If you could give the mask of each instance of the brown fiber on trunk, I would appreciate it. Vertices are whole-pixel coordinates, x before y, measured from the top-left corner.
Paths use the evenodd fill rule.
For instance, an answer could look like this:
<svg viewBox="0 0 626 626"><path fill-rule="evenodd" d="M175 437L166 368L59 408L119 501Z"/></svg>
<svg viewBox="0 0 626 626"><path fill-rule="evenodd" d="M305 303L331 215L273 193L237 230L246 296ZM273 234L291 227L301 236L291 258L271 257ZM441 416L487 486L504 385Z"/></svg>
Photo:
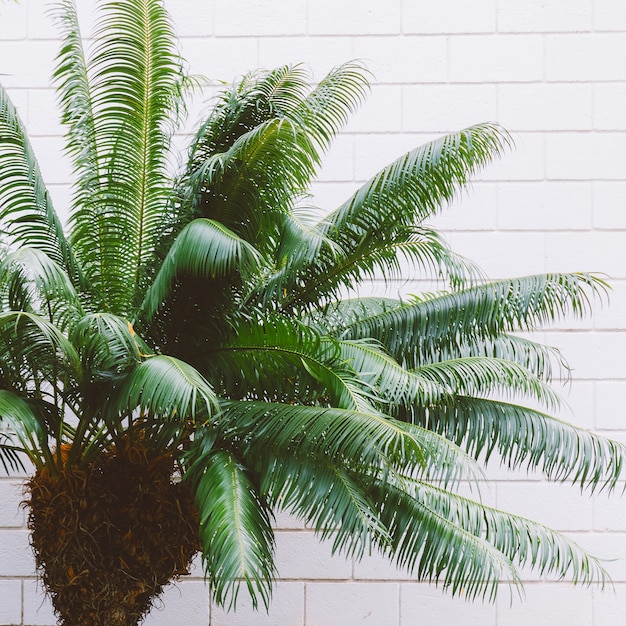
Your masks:
<svg viewBox="0 0 626 626"><path fill-rule="evenodd" d="M46 467L37 472L27 485L29 514L28 523L37 566L47 592L50 596L61 626L134 626L144 617L167 583L187 573L193 558L199 549L198 520L192 496L186 484L173 480L174 465L171 455L153 454L140 443L126 443L122 449L106 451L86 469L64 464L53 477Z"/></svg>

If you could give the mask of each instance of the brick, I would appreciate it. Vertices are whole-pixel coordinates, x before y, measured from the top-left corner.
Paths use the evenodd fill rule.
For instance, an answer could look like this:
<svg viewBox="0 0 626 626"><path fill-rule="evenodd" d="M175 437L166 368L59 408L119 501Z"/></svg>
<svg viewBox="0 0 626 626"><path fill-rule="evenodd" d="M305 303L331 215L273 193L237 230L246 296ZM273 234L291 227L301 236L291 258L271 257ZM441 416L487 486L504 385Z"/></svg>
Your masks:
<svg viewBox="0 0 626 626"><path fill-rule="evenodd" d="M421 135L395 134L361 134L353 136L354 146L354 178L359 181L368 180L379 171L409 151L423 144L432 138ZM348 168L346 163L343 168Z"/></svg>
<svg viewBox="0 0 626 626"><path fill-rule="evenodd" d="M400 87L381 86L373 85L371 91L366 100L351 117L346 127L346 132L353 133L368 133L381 132L388 133L401 131L402 92Z"/></svg>
<svg viewBox="0 0 626 626"><path fill-rule="evenodd" d="M429 223L434 227L446 231L487 231L496 229L498 217L498 208L497 187L496 183L475 183L459 193L450 206L444 206L439 214L434 218L429 219Z"/></svg>
<svg viewBox="0 0 626 626"><path fill-rule="evenodd" d="M595 382L595 408L594 412L595 416L595 427L602 430L607 429L626 429L626 421L624 417L622 409L626 395L626 381L622 380L607 380Z"/></svg>
<svg viewBox="0 0 626 626"><path fill-rule="evenodd" d="M402 4L401 0L388 0L384 3L374 0L363 0L357 3L349 2L339 3L334 0L318 0L308 3L308 31L309 35L326 34L334 34L353 35L376 34L399 33L401 28L401 12Z"/></svg>
<svg viewBox="0 0 626 626"><path fill-rule="evenodd" d="M606 130L623 131L626 127L626 85L619 83L598 83L593 85L594 100L593 115L593 129Z"/></svg>
<svg viewBox="0 0 626 626"><path fill-rule="evenodd" d="M317 176L317 181L332 182L339 182L352 181L354 177L354 138L347 135L339 135L326 155Z"/></svg>
<svg viewBox="0 0 626 626"><path fill-rule="evenodd" d="M613 589L608 589L604 590L598 589L593 589L593 624L611 626L618 626L623 621L623 617L626 613L626 584L621 583L615 585Z"/></svg>
<svg viewBox="0 0 626 626"><path fill-rule="evenodd" d="M0 40L18 40L27 37L27 3L5 2L0 5Z"/></svg>
<svg viewBox="0 0 626 626"><path fill-rule="evenodd" d="M620 57L626 43L626 34L580 34L548 35L546 42L546 76L549 81L588 81L593 82L622 80L626 79L626 68L623 64L615 63L615 59Z"/></svg>
<svg viewBox="0 0 626 626"><path fill-rule="evenodd" d="M215 17L215 31L217 35L240 36L246 37L252 35L276 35L305 34L307 23L307 4L305 0L273 0L269 2L262 0L242 0L235 3L218 3L214 5Z"/></svg>
<svg viewBox="0 0 626 626"><path fill-rule="evenodd" d="M216 4L205 2L197 2L197 0L166 0L165 5L171 17L175 32L177 36L182 38L189 37L205 37L214 34L214 12Z"/></svg>
<svg viewBox="0 0 626 626"><path fill-rule="evenodd" d="M485 233L481 232L467 233L460 233L452 232L448 238L452 249L477 263L491 279L504 278L528 274L540 273L545 271L545 239L542 233L511 233L507 232Z"/></svg>
<svg viewBox="0 0 626 626"><path fill-rule="evenodd" d="M44 137L32 137L31 142L41 170L43 177L47 184L63 184L72 179L72 167L68 156L64 153L65 141L59 136Z"/></svg>
<svg viewBox="0 0 626 626"><path fill-rule="evenodd" d="M616 583L622 583L626 582L626 533L622 532L597 532L591 533L587 532L572 535L572 538L585 550L599 560L601 565L608 573L612 581ZM613 495L617 500L621 499L621 493L617 493ZM604 626L602 622L598 622L597 626Z"/></svg>
<svg viewBox="0 0 626 626"><path fill-rule="evenodd" d="M596 30L615 31L626 30L626 5L620 0L594 0L594 26Z"/></svg>
<svg viewBox="0 0 626 626"><path fill-rule="evenodd" d="M55 626L57 622L50 599L45 595L42 584L38 581L34 580L25 580L23 593L24 595L24 610L23 614L24 624L31 626Z"/></svg>
<svg viewBox="0 0 626 626"><path fill-rule="evenodd" d="M229 612L212 604L211 610L211 624L217 626L268 626L304 626L304 608L305 584L301 582L278 582L272 595L270 607L267 613L261 603L259 610L254 610L252 603L246 589L242 588L238 598L236 610Z"/></svg>
<svg viewBox="0 0 626 626"><path fill-rule="evenodd" d="M487 165L477 178L481 180L494 181L524 181L543 180L545 176L545 136L540 133L515 133L513 136L514 144L511 150L506 152L499 158Z"/></svg>
<svg viewBox="0 0 626 626"><path fill-rule="evenodd" d="M282 580L301 579L309 580L322 579L347 579L351 577L352 569L352 562L341 555L333 556L331 552L332 539L322 542L316 537L312 531L277 531L276 536L276 564L278 572L278 578Z"/></svg>
<svg viewBox="0 0 626 626"><path fill-rule="evenodd" d="M593 496L593 530L600 532L612 531L617 533L623 532L626 527L626 510L622 495L624 484L618 486L616 492L610 493L602 492Z"/></svg>
<svg viewBox="0 0 626 626"><path fill-rule="evenodd" d="M498 119L509 131L529 131L586 130L591 127L593 110L592 85L578 83L534 83L532 84L501 84L498 88Z"/></svg>
<svg viewBox="0 0 626 626"><path fill-rule="evenodd" d="M593 185L593 209L594 227L600 229L626 229L626 181L595 181Z"/></svg>
<svg viewBox="0 0 626 626"><path fill-rule="evenodd" d="M60 32L52 16L47 10L47 5L36 2L26 2L25 5L28 6L28 37L33 40L42 39L56 39ZM84 37L91 37L97 16L97 0L80 0L76 3L82 36Z"/></svg>
<svg viewBox="0 0 626 626"><path fill-rule="evenodd" d="M34 575L34 558L29 543L29 535L28 531L20 529L4 529L0 531L0 577L26 576L30 576Z"/></svg>
<svg viewBox="0 0 626 626"><path fill-rule="evenodd" d="M535 585L527 584L524 589L524 596L521 601L515 598L512 605L505 590L499 596L497 602L497 626L554 626L558 625L579 626L587 626L591 625L592 605L592 593L590 589L568 585L548 584Z"/></svg>
<svg viewBox="0 0 626 626"><path fill-rule="evenodd" d="M543 37L536 35L497 36L491 35L483 36L459 36L450 40L450 76L452 81L465 82L523 82L543 79Z"/></svg>
<svg viewBox="0 0 626 626"><path fill-rule="evenodd" d="M354 580L377 580L381 581L398 580L413 580L412 575L404 568L397 567L387 556L382 555L375 551L373 554L365 554L361 560L355 560L354 567Z"/></svg>
<svg viewBox="0 0 626 626"><path fill-rule="evenodd" d="M353 40L353 57L360 59L364 59L378 83L410 84L431 83L440 83L448 81L447 39L441 36L424 37L407 35L402 37L392 36L380 37L358 37Z"/></svg>
<svg viewBox="0 0 626 626"><path fill-rule="evenodd" d="M460 624L467 626L496 626L496 613L495 604L479 601L471 603L464 597L451 597L450 594L432 585L403 583L400 587L401 605L400 626L412 626L423 623L447 625Z"/></svg>
<svg viewBox="0 0 626 626"><path fill-rule="evenodd" d="M621 331L605 331L603 332L577 333L559 332L549 333L549 341L551 345L558 345L566 356L572 369L573 380L589 380L593 381L626 379L626 364L622 356L626 351L626 339Z"/></svg>
<svg viewBox="0 0 626 626"><path fill-rule="evenodd" d="M284 511L279 510L275 512L275 517L273 524L274 529L302 530L306 527L304 521Z"/></svg>
<svg viewBox="0 0 626 626"><path fill-rule="evenodd" d="M612 288L602 305L594 307L593 320L594 329L618 331L616 330L626 328L626 285L622 277L621 279L610 279L608 282Z"/></svg>
<svg viewBox="0 0 626 626"><path fill-rule="evenodd" d="M540 231L551 230L589 230L592 225L592 184L588 182L578 182L542 181L540 182L506 182L498 184L498 228L508 230L535 230Z"/></svg>
<svg viewBox="0 0 626 626"><path fill-rule="evenodd" d="M496 29L496 0L477 0L471 3L461 2L457 0L440 0L435 3L424 0L415 0L403 3L403 32L408 33L473 33L490 32Z"/></svg>
<svg viewBox="0 0 626 626"><path fill-rule="evenodd" d="M23 487L22 483L11 479L0 479L0 501L3 505L0 509L0 527L10 528L11 527L23 527L25 520L25 512L21 504L24 499Z"/></svg>
<svg viewBox="0 0 626 626"><path fill-rule="evenodd" d="M307 583L306 594L306 626L360 626L365 623L380 626L397 626L399 622L399 585L392 583Z"/></svg>
<svg viewBox="0 0 626 626"><path fill-rule="evenodd" d="M494 85L468 85L421 85L405 87L403 93L404 99L403 103L402 126L404 131L413 132L453 132L477 123L496 120L496 89Z"/></svg>
<svg viewBox="0 0 626 626"><path fill-rule="evenodd" d="M211 81L223 81L229 85L246 73L258 67L258 46L255 38L240 38L189 38L181 41L181 53L186 60L191 73L207 77Z"/></svg>
<svg viewBox="0 0 626 626"><path fill-rule="evenodd" d="M581 497L580 491L562 484L543 483L543 484L521 483L508 485L498 490L498 508L529 518L553 528L564 531L579 530L584 530L591 527L593 515L592 505L591 501L587 495Z"/></svg>
<svg viewBox="0 0 626 626"><path fill-rule="evenodd" d="M288 64L297 64L302 63L313 70L313 80L321 80L331 69L344 62L351 60L355 56L352 50L352 45L349 39L341 37L326 37L322 36L310 37L299 37L286 36L282 37L263 37L258 40L259 67L272 68Z"/></svg>
<svg viewBox="0 0 626 626"><path fill-rule="evenodd" d="M587 271L600 272L613 277L623 276L626 262L626 250L622 244L623 239L620 232L601 231L592 233L582 232L576 232L560 233L554 232L546 234L547 256L548 267L552 271Z"/></svg>
<svg viewBox="0 0 626 626"><path fill-rule="evenodd" d="M50 80L54 69L54 60L59 45L52 41L3 41L0 37L0 73L1 81L4 87L28 88L39 87L49 87Z"/></svg>
<svg viewBox="0 0 626 626"><path fill-rule="evenodd" d="M209 618L209 609L208 588L203 581L185 580L181 582L167 587L162 597L157 600L154 607L144 622L145 626L170 626L174 624L183 624L187 626L206 626Z"/></svg>
<svg viewBox="0 0 626 626"><path fill-rule="evenodd" d="M312 196L308 204L312 206L321 209L317 219L340 206L344 202L348 200L359 187L358 183L350 181L351 182L315 182L311 187L310 191Z"/></svg>
<svg viewBox="0 0 626 626"><path fill-rule="evenodd" d="M28 121L27 128L29 136L33 137L38 136L62 135L65 131L64 127L61 123L61 110L59 106L57 96L55 91L51 89L38 89L29 91L28 104Z"/></svg>
<svg viewBox="0 0 626 626"><path fill-rule="evenodd" d="M17 624L22 622L22 582L19 580L0 580L0 612L0 623L5 624Z"/></svg>
<svg viewBox="0 0 626 626"><path fill-rule="evenodd" d="M584 31L590 30L592 23L592 0L530 0L523 3L516 2L516 0L500 0L498 4L498 32L551 32Z"/></svg>
<svg viewBox="0 0 626 626"><path fill-rule="evenodd" d="M623 179L623 174L626 169L626 142L620 135L609 133L563 133L546 135L546 176L551 179L574 180L618 180Z"/></svg>

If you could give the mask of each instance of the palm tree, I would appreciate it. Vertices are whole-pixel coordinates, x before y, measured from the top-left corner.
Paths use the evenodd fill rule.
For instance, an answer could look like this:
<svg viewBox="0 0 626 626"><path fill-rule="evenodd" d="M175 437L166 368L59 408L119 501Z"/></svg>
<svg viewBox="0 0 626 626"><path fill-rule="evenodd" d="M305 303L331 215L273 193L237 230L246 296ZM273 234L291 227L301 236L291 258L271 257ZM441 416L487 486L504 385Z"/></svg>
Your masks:
<svg viewBox="0 0 626 626"><path fill-rule="evenodd" d="M492 124L478 125L415 148L381 170L336 209L324 215L309 207L308 188L332 139L367 92L366 72L355 62L339 66L314 87L301 66L249 74L221 94L193 138L185 163L172 175L170 140L183 116L185 96L196 83L184 71L171 26L160 0L119 0L101 3L92 52L85 55L73 0L61 0L55 12L64 38L55 75L75 181L67 231L56 214L22 124L5 91L0 89L0 215L6 247L0 265L0 423L6 427L0 443L0 459L8 471L19 466L25 454L33 469L28 484L29 525L37 564L61 624L136 625L168 582L184 573L199 550L211 591L219 604L233 604L243 583L256 603L268 604L275 572L272 516L279 508L305 520L338 551L358 558L376 549L420 580L439 582L454 593L493 599L499 580L518 582L518 564L586 583L606 578L600 564L569 540L544 526L459 496L458 484L480 478L482 463L495 453L511 468L528 467L587 488L613 487L623 466L624 448L519 402L552 411L559 402L548 382L567 371L555 350L517 335L569 314L582 315L605 283L588 274L550 274L489 282L425 223L510 143L506 132ZM399 299L359 296L359 286L372 277L396 278L407 273L440 280L446 290Z"/></svg>

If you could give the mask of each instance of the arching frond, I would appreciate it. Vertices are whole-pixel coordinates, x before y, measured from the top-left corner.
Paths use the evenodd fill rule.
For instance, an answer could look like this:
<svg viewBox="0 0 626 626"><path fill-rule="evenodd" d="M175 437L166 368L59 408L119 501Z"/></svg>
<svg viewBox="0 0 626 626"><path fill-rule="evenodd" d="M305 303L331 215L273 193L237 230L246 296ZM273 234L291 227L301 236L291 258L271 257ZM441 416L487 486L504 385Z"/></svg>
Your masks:
<svg viewBox="0 0 626 626"><path fill-rule="evenodd" d="M253 273L260 263L260 256L253 246L219 222L203 218L197 218L184 227L173 243L157 275L147 291L140 312L141 318L149 321L171 291L174 279L189 275L207 279L207 289L211 289L210 280L226 276L230 273L238 272L243 278Z"/></svg>
<svg viewBox="0 0 626 626"><path fill-rule="evenodd" d="M71 330L70 339L76 347L82 362L84 371L90 378L85 382L89 384L103 377L108 378L114 375L123 373L140 363L142 357L147 356L147 348L139 337L135 335L133 330L129 323L113 314L103 313L95 313L82 317Z"/></svg>
<svg viewBox="0 0 626 626"><path fill-rule="evenodd" d="M60 72L66 106L66 117L81 113L71 126L72 145L80 144L81 150L77 165L80 179L72 219L72 242L92 283L102 294L106 310L128 315L135 305L147 266L153 262L152 255L163 213L172 195L171 185L167 173L167 147L182 88L181 61L175 49L173 30L161 2L157 0L122 0L103 4L101 17L95 32L96 47L87 65L90 83L68 84L68 72ZM82 68L76 45L68 43L67 63Z"/></svg>
<svg viewBox="0 0 626 626"><path fill-rule="evenodd" d="M533 409L496 400L459 396L446 403L442 403L427 410L417 410L413 415L417 423L456 442L473 455L488 458L497 451L504 464L513 469L525 466L531 469L539 469L551 479L561 481L570 481L592 491L598 488L614 489L623 468L625 448L622 444L604 438Z"/></svg>
<svg viewBox="0 0 626 626"><path fill-rule="evenodd" d="M323 149L327 149L338 132L347 122L350 114L355 111L364 99L369 89L369 83L367 77L367 71L360 62L351 61L333 68L306 97L294 112L296 118L300 120L308 130L310 134Z"/></svg>
<svg viewBox="0 0 626 626"><path fill-rule="evenodd" d="M280 215L291 208L294 200L306 190L314 173L318 158L310 139L301 127L287 119L273 118L256 126L239 137L227 151L211 154L191 172L185 183L184 191L187 201L196 206L196 215L210 218L220 222L259 249L267 253L276 243L276 226Z"/></svg>
<svg viewBox="0 0 626 626"><path fill-rule="evenodd" d="M195 421L203 422L217 413L217 399L211 385L190 365L171 356L158 355L148 358L130 372L117 392L111 403L111 410L122 415L130 414L136 409L140 409L151 416L156 416L164 421L173 420L178 422Z"/></svg>
<svg viewBox="0 0 626 626"><path fill-rule="evenodd" d="M598 581L602 586L608 581L608 575L597 559L592 557L570 539L536 522L492 508L429 484L403 476L396 483L397 490L394 495L402 500L401 489L413 502L413 511L417 518L412 524L424 522L428 525L443 519L487 542L511 562L535 569L541 574L555 574L560 577L570 577L577 582L588 584ZM469 573L460 567L451 575L447 564L440 573L429 561L441 559L439 550L433 550L432 554L420 549L418 571L436 579L444 577L444 584L459 585L475 585L474 590L477 595L493 591L490 581L484 580L480 583L466 579ZM451 533L454 543L462 543ZM459 549L457 545L443 550Z"/></svg>
<svg viewBox="0 0 626 626"><path fill-rule="evenodd" d="M233 454L225 450L211 449L198 453L192 449L189 454L191 461L185 477L194 488L195 500L200 519L200 537L203 547L202 554L206 577L216 601L221 605L228 604L231 608L235 607L240 586L244 582L250 593L254 608L257 608L259 597L267 609L269 605L272 582L276 572L274 561L274 539L268 508L263 502L249 472Z"/></svg>
<svg viewBox="0 0 626 626"><path fill-rule="evenodd" d="M368 336L377 339L397 358L411 367L419 366L424 351L428 354L443 348L494 337L503 332L519 330L534 330L547 323L561 318L568 313L581 316L589 309L591 296L603 294L607 286L600 278L587 274L547 274L502 280L424 299L417 298L394 308L386 307L368 316L356 318L344 327L342 334L346 337Z"/></svg>
<svg viewBox="0 0 626 626"><path fill-rule="evenodd" d="M15 246L26 245L41 250L67 271L70 276L75 277L79 275L79 268L64 234L62 224L54 209L37 161L20 118L5 89L0 84L0 217L6 244Z"/></svg>
<svg viewBox="0 0 626 626"><path fill-rule="evenodd" d="M344 250L345 258L322 257L314 264L294 269L294 286L286 300L286 306L304 305L334 297L340 287L350 286L350 278L336 268L350 258L352 265L358 265L359 259L378 249L410 239L413 229L451 200L476 171L501 152L508 142L508 136L498 127L491 125L479 125L426 144L407 153L382 170L366 183L345 203L325 219L324 232Z"/></svg>
<svg viewBox="0 0 626 626"><path fill-rule="evenodd" d="M28 311L42 315L65 329L82 311L82 305L70 278L63 269L54 262L42 251L35 248L24 247L7 254L0 262L0 292L6 299L5 309Z"/></svg>
<svg viewBox="0 0 626 626"><path fill-rule="evenodd" d="M36 314L20 311L0 312L0 378L2 387L13 389L21 394L41 397L49 393L48 385L61 386L76 380L80 377L80 362L74 348L62 332L52 324Z"/></svg>
<svg viewBox="0 0 626 626"><path fill-rule="evenodd" d="M339 464L333 465L333 459L317 459L310 457L277 454L273 461L263 464L261 487L271 505L287 511L306 522L323 539L332 540L333 552L360 558L375 545L384 545L390 540L387 531L379 519L376 508L363 484L362 476L355 474Z"/></svg>
<svg viewBox="0 0 626 626"><path fill-rule="evenodd" d="M512 361L490 357L472 356L440 361L421 366L412 372L438 385L447 394L452 395L484 396L497 393L512 396L525 396L539 401L549 408L554 409L560 406L561 399L549 386L529 371Z"/></svg>

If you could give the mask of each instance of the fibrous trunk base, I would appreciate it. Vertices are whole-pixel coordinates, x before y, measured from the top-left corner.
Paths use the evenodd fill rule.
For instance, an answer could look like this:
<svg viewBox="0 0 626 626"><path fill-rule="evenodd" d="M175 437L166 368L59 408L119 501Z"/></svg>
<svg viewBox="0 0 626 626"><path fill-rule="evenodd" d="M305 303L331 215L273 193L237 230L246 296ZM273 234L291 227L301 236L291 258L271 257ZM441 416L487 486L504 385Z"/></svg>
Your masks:
<svg viewBox="0 0 626 626"><path fill-rule="evenodd" d="M167 583L188 572L191 562L199 547L197 514L187 485L172 480L173 464L171 456L153 454L140 444L127 442L124 446L104 453L86 469L64 464L53 477L46 468L37 472L28 484L29 527L37 566L62 626L134 626L143 618Z"/></svg>

